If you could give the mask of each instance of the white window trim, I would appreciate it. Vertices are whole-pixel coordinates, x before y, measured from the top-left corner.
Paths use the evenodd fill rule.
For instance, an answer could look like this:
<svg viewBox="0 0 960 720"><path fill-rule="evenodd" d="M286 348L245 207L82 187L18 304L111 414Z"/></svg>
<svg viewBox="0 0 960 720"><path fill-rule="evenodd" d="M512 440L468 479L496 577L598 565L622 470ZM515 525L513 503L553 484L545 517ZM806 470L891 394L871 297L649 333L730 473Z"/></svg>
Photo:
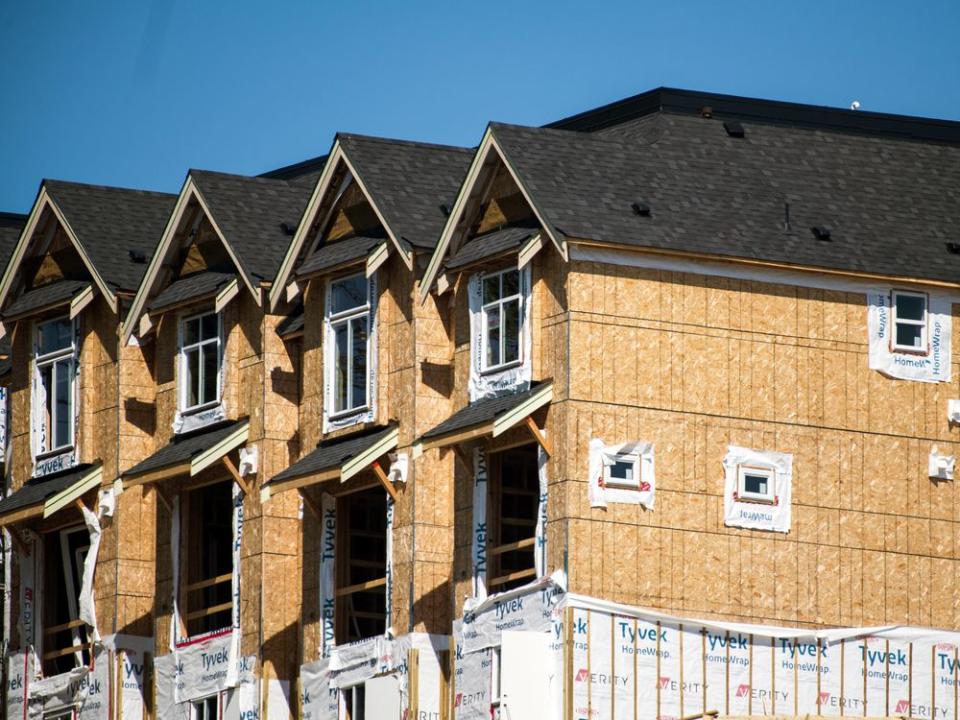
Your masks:
<svg viewBox="0 0 960 720"><path fill-rule="evenodd" d="M219 720L223 714L223 697L221 692L216 694L194 699L189 702L190 720L206 720L201 714L202 709L208 701L215 698L217 707L214 718L208 720Z"/></svg>
<svg viewBox="0 0 960 720"><path fill-rule="evenodd" d="M622 462L631 464L633 466L634 482L624 481L618 478L612 478L611 473L612 466L608 465L604 465L603 470L603 478L605 487L613 489L640 490L642 486L642 467L641 458L639 453L617 453L615 462Z"/></svg>
<svg viewBox="0 0 960 720"><path fill-rule="evenodd" d="M743 502L753 502L771 504L776 504L777 500L776 491L777 474L776 469L746 465L739 465L737 479L737 500ZM769 489L767 494L748 492L745 488L747 475L767 477L768 481L767 485Z"/></svg>
<svg viewBox="0 0 960 720"><path fill-rule="evenodd" d="M208 310L190 315L182 316L179 321L178 354L178 406L181 416L192 415L217 406L221 402L223 379L223 332L222 313ZM209 402L187 407L188 388L187 383L188 373L187 352L213 343L217 344L217 386L215 398ZM202 340L188 345L184 343L186 325L189 321L204 317L213 313L217 319L217 335L215 339ZM199 387L203 387L203 362L198 364L200 372L200 382Z"/></svg>
<svg viewBox="0 0 960 720"><path fill-rule="evenodd" d="M53 367L51 374L51 385L48 391L51 395L48 401L52 407L56 407L56 365L67 358L68 362L70 383L70 402L68 411L69 429L69 442L59 446L53 446L55 421L51 418L49 432L45 435L49 446L38 453L35 459L42 459L62 454L73 449L76 444L76 428L77 398L76 377L77 361L76 320L71 321L71 340L69 346L43 355L40 354L39 340L42 327L50 323L69 320L69 316L61 316L38 322L34 328L37 351L34 358L35 371L39 382L42 369L46 367Z"/></svg>
<svg viewBox="0 0 960 720"><path fill-rule="evenodd" d="M901 290L892 290L890 299L891 307L892 330L891 335L891 350L895 352L902 352L918 354L925 354L929 351L928 341L929 316L930 312L929 304L929 296L925 293ZM899 296L921 298L924 304L923 320L897 318L897 300ZM921 326L921 342L919 347L910 345L902 345L897 343L897 325Z"/></svg>
<svg viewBox="0 0 960 720"><path fill-rule="evenodd" d="M331 349L329 355L329 365L325 370L328 375L328 385L330 392L328 418L333 421L368 412L371 408L370 387L372 368L373 313L370 298L370 280L363 272L332 278L328 281L326 297L328 302L325 308L325 323L327 330L327 341ZM367 389L366 403L351 407L336 411L336 359L335 328L346 323L348 336L348 347L352 347L352 325L351 321L366 316L367 326L366 357L366 375L364 384ZM335 314L331 312L332 304L332 289L334 284L358 277L364 277L366 303ZM348 396L348 400L352 400L353 384L352 379L353 367L351 362L348 368L348 377L346 385Z"/></svg>
<svg viewBox="0 0 960 720"><path fill-rule="evenodd" d="M480 317L482 325L480 348L480 371L483 375L495 373L523 365L524 359L524 331L525 307L522 271L513 266L497 271L485 273L480 276L480 290L481 296ZM487 310L499 306L500 324L500 355L503 359L506 341L504 329L503 309L504 305L514 300L518 300L518 336L517 340L518 356L516 360L501 363L494 365L487 365L488 335L488 325ZM511 272L518 272L517 293L486 303L483 302L483 286L485 280L495 277L499 277Z"/></svg>

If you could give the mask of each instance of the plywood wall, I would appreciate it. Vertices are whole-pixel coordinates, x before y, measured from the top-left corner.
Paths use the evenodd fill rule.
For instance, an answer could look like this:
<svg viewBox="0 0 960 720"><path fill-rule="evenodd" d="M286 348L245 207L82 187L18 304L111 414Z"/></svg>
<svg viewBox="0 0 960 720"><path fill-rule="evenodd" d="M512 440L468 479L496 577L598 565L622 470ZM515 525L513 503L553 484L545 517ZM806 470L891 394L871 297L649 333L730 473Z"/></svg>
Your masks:
<svg viewBox="0 0 960 720"><path fill-rule="evenodd" d="M956 385L895 381L868 369L865 295L589 263L574 263L569 278L570 396L550 410L564 427L563 453L552 473L551 508L567 519L571 588L579 592L676 613L809 625L864 625L887 623L957 627L960 623L958 546L960 510L955 483L936 483L927 478L926 463L932 444L948 455L958 452L958 431L947 426L946 400L956 395ZM723 458L728 444L792 453L794 460L792 531L786 535L724 527L722 515ZM591 510L586 499L587 443L595 436L610 443L641 438L656 444L657 492L655 511L620 504ZM954 373L959 340L954 336Z"/></svg>

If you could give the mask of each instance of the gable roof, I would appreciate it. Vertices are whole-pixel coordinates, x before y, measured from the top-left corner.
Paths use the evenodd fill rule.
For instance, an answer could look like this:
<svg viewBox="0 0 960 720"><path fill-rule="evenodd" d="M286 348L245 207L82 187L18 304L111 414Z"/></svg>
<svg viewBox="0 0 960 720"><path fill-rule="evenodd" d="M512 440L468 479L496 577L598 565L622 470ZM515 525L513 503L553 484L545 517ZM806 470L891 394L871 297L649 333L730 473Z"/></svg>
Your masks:
<svg viewBox="0 0 960 720"><path fill-rule="evenodd" d="M12 255L28 216L24 214L4 212L0 212L0 268L4 268Z"/></svg>
<svg viewBox="0 0 960 720"><path fill-rule="evenodd" d="M464 148L341 133L337 135L299 227L288 248L271 293L271 306L276 306L312 233L317 214L333 184L334 177L343 165L350 172L383 224L386 233L398 250L407 255L405 245L428 250L434 246L446 219L445 209L452 205L472 156L472 151Z"/></svg>

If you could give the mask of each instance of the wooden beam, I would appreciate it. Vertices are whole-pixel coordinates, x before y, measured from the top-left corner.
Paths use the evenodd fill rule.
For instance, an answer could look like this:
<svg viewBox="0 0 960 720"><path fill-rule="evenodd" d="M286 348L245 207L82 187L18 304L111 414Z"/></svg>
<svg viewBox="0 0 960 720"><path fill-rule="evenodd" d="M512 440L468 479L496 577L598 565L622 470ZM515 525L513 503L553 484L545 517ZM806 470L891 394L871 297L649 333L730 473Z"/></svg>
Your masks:
<svg viewBox="0 0 960 720"><path fill-rule="evenodd" d="M305 506L310 510L317 520L322 520L322 510L306 493L301 490L300 493L301 498Z"/></svg>
<svg viewBox="0 0 960 720"><path fill-rule="evenodd" d="M456 458L460 461L463 467L470 476L474 473L474 469L473 464L465 451L461 445L453 445L452 448Z"/></svg>
<svg viewBox="0 0 960 720"><path fill-rule="evenodd" d="M190 592L223 583L232 580L232 572L230 573L226 573L215 577L189 584L184 586L184 592Z"/></svg>
<svg viewBox="0 0 960 720"><path fill-rule="evenodd" d="M515 580L535 576L536 572L535 567L510 573L493 579L488 582L491 587Z"/></svg>
<svg viewBox="0 0 960 720"><path fill-rule="evenodd" d="M222 463L246 496L251 496L251 490L248 484L239 473L236 467L227 455L223 455L221 459Z"/></svg>
<svg viewBox="0 0 960 720"><path fill-rule="evenodd" d="M190 471L190 462L160 468L130 477L128 476L123 478L123 485L124 489L141 484L150 483L154 483L161 480L182 475L189 475Z"/></svg>
<svg viewBox="0 0 960 720"><path fill-rule="evenodd" d="M4 527L8 527L12 524L38 516L42 516L44 508L42 503L17 510L0 517L0 526Z"/></svg>
<svg viewBox="0 0 960 720"><path fill-rule="evenodd" d="M90 643L83 643L83 644L70 647L55 651L44 653L43 660L53 659L67 655L74 654L90 649L93 645Z"/></svg>
<svg viewBox="0 0 960 720"><path fill-rule="evenodd" d="M5 527L14 543L23 554L29 554L29 549L26 543L20 535L18 530L14 526L10 525Z"/></svg>
<svg viewBox="0 0 960 720"><path fill-rule="evenodd" d="M421 443L423 451L436 447L445 447L483 436L492 435L493 429L493 423L489 422L481 425L426 440Z"/></svg>
<svg viewBox="0 0 960 720"><path fill-rule="evenodd" d="M530 547L534 547L537 538L529 538L498 546L490 546L487 551L488 556L493 556Z"/></svg>
<svg viewBox="0 0 960 720"><path fill-rule="evenodd" d="M161 489L160 485L156 483L153 483L149 485L166 508L168 512L172 513L173 509L173 504L171 499L167 497Z"/></svg>
<svg viewBox="0 0 960 720"><path fill-rule="evenodd" d="M390 495L394 502L398 502L398 494L378 461L375 460L371 465L372 468L380 483L388 494Z"/></svg>
<svg viewBox="0 0 960 720"><path fill-rule="evenodd" d="M209 616L233 608L233 600L199 610L188 613L183 618L188 621L197 618Z"/></svg>
<svg viewBox="0 0 960 720"><path fill-rule="evenodd" d="M75 505L81 514L81 516L85 516L83 511L87 510L86 506L85 506L80 498L75 498Z"/></svg>
<svg viewBox="0 0 960 720"><path fill-rule="evenodd" d="M549 458L553 455L553 448L552 444L538 426L531 416L527 416L524 422L526 426L535 439L543 449Z"/></svg>
<svg viewBox="0 0 960 720"><path fill-rule="evenodd" d="M335 593L335 597L339 597L386 586L386 577L385 577L337 589Z"/></svg>

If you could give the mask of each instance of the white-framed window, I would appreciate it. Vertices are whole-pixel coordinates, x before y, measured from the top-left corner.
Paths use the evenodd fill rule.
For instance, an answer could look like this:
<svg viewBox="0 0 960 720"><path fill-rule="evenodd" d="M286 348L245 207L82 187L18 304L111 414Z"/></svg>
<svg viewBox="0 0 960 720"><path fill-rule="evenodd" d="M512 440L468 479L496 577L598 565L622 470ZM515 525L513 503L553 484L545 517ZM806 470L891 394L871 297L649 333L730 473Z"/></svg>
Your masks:
<svg viewBox="0 0 960 720"><path fill-rule="evenodd" d="M928 296L924 293L895 290L891 294L891 305L893 321L892 349L896 351L917 352L927 352L928 302Z"/></svg>
<svg viewBox="0 0 960 720"><path fill-rule="evenodd" d="M770 468L753 467L745 465L739 465L738 471L737 500L767 503L776 503L776 491L775 487L776 473L774 469Z"/></svg>
<svg viewBox="0 0 960 720"><path fill-rule="evenodd" d="M190 702L190 720L219 720L219 695L213 695L202 699L196 700Z"/></svg>
<svg viewBox="0 0 960 720"><path fill-rule="evenodd" d="M502 678L501 674L502 664L502 646L496 646L491 648L490 656L491 662L491 707L494 713L494 718L499 718L502 695Z"/></svg>
<svg viewBox="0 0 960 720"><path fill-rule="evenodd" d="M343 688L341 691L346 713L347 720L364 720L366 715L365 710L365 687L364 682L350 687Z"/></svg>
<svg viewBox="0 0 960 720"><path fill-rule="evenodd" d="M221 315L215 312L207 312L182 318L180 325L180 362L179 383L181 412L191 412L198 411L216 404L219 400L221 389L221 358L222 350Z"/></svg>
<svg viewBox="0 0 960 720"><path fill-rule="evenodd" d="M74 720L76 717L76 710L72 708L67 708L58 710L43 712L43 720Z"/></svg>
<svg viewBox="0 0 960 720"><path fill-rule="evenodd" d="M38 446L40 455L62 451L74 445L74 409L76 348L74 322L66 316L37 324L36 333L36 368L45 398L41 421L43 425Z"/></svg>
<svg viewBox="0 0 960 720"><path fill-rule="evenodd" d="M369 282L364 273L330 280L326 314L330 347L329 386L331 390L330 416L334 418L359 412L369 407L368 391L370 378L370 333L371 311L369 296Z"/></svg>
<svg viewBox="0 0 960 720"><path fill-rule="evenodd" d="M603 472L604 486L610 488L619 488L633 490L639 490L641 486L641 470L640 455L636 453L623 453L617 455L613 465L604 465Z"/></svg>
<svg viewBox="0 0 960 720"><path fill-rule="evenodd" d="M496 371L522 363L522 338L523 298L520 282L520 271L513 268L483 275L481 279L482 307L482 372Z"/></svg>

